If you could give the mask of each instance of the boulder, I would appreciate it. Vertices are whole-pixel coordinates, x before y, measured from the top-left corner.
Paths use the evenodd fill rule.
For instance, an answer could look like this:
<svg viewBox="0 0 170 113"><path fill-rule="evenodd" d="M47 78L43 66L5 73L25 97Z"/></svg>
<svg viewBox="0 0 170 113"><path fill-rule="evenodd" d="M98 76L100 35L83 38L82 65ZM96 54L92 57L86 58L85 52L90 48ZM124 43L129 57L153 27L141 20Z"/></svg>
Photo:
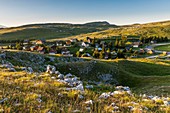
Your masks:
<svg viewBox="0 0 170 113"><path fill-rule="evenodd" d="M84 91L84 88L82 84L78 84L80 85L76 86L76 89L82 91Z"/></svg>
<svg viewBox="0 0 170 113"><path fill-rule="evenodd" d="M51 74L55 74L56 68L55 66L47 65L47 68L46 72Z"/></svg>
<svg viewBox="0 0 170 113"><path fill-rule="evenodd" d="M64 79L64 75L63 74L59 74L58 77L60 79Z"/></svg>
<svg viewBox="0 0 170 113"><path fill-rule="evenodd" d="M108 93L103 93L98 97L101 98L106 99L110 97L110 94Z"/></svg>
<svg viewBox="0 0 170 113"><path fill-rule="evenodd" d="M13 68L8 68L10 72L15 72L17 71Z"/></svg>
<svg viewBox="0 0 170 113"><path fill-rule="evenodd" d="M85 87L88 89L93 89L93 85L86 85Z"/></svg>
<svg viewBox="0 0 170 113"><path fill-rule="evenodd" d="M72 74L68 73L68 74L64 76L67 78L69 78L73 76Z"/></svg>
<svg viewBox="0 0 170 113"><path fill-rule="evenodd" d="M85 104L92 105L93 103L93 101L91 100L84 102Z"/></svg>
<svg viewBox="0 0 170 113"><path fill-rule="evenodd" d="M28 73L32 74L34 72L32 68L33 67L28 67L27 70Z"/></svg>

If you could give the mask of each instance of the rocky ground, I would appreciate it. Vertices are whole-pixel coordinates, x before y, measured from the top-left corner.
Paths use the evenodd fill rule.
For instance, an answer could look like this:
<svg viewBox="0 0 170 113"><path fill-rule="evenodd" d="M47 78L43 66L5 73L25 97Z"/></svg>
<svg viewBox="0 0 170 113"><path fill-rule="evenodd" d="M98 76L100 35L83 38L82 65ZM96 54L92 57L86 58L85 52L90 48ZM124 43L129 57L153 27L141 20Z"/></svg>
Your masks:
<svg viewBox="0 0 170 113"><path fill-rule="evenodd" d="M62 65L62 62L69 63L77 62L81 63L87 62L81 59L60 58L56 58L49 56L41 56L33 55L28 58L34 58L28 61L24 58L30 55L29 53L24 56L26 54L20 53L0 53L1 60L0 67L0 112L44 112L48 113L65 112L71 113L72 112L84 113L88 112L95 113L101 112L105 113L110 112L135 112L139 113L146 112L170 112L170 98L167 96L160 96L148 95L144 94L138 95L134 94L128 86L121 86L111 85L108 81L112 79L112 75L107 73L98 75L99 82L95 82L91 80L87 81L82 80L80 76L75 75L71 73L63 73L57 69L56 65ZM86 74L90 71L89 67L93 68L98 63L94 61L90 61L87 69L81 68L83 69L78 72L82 72ZM42 65L43 70L39 71L35 70L38 69L36 65ZM21 65L16 65L16 61L20 62L18 63L25 62ZM52 60L53 61L59 61L51 64ZM39 61L43 61L38 64L36 64ZM29 65L30 62L35 62L33 63ZM55 63L60 63L56 64Z"/></svg>

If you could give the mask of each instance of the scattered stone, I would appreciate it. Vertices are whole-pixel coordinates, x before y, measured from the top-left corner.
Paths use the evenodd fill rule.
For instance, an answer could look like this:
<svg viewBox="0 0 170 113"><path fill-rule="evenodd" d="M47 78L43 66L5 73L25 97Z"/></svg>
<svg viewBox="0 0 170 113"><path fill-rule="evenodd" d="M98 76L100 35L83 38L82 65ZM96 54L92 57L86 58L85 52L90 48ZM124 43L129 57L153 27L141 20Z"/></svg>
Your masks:
<svg viewBox="0 0 170 113"><path fill-rule="evenodd" d="M15 72L17 71L13 68L8 68L10 72Z"/></svg>
<svg viewBox="0 0 170 113"><path fill-rule="evenodd" d="M60 75L58 74L62 74L58 71L55 71L55 74Z"/></svg>
<svg viewBox="0 0 170 113"><path fill-rule="evenodd" d="M170 106L170 101L163 101L165 106Z"/></svg>
<svg viewBox="0 0 170 113"><path fill-rule="evenodd" d="M51 79L55 79L57 78L53 76L52 78L51 76Z"/></svg>
<svg viewBox="0 0 170 113"><path fill-rule="evenodd" d="M3 98L5 99L0 100L0 104L2 104L9 99L7 98Z"/></svg>
<svg viewBox="0 0 170 113"><path fill-rule="evenodd" d="M66 78L68 78L72 77L72 74L68 73L65 77Z"/></svg>
<svg viewBox="0 0 170 113"><path fill-rule="evenodd" d="M85 97L81 95L78 96L79 99L83 99Z"/></svg>
<svg viewBox="0 0 170 113"><path fill-rule="evenodd" d="M51 74L55 74L56 69L55 66L47 65L47 69L46 72Z"/></svg>
<svg viewBox="0 0 170 113"><path fill-rule="evenodd" d="M63 80L64 79L64 75L63 74L59 74L58 77L58 78Z"/></svg>
<svg viewBox="0 0 170 113"><path fill-rule="evenodd" d="M86 85L85 87L88 89L93 89L93 85Z"/></svg>
<svg viewBox="0 0 170 113"><path fill-rule="evenodd" d="M80 85L76 86L76 89L82 91L84 91L84 88L82 84L78 84Z"/></svg>
<svg viewBox="0 0 170 113"><path fill-rule="evenodd" d="M106 99L110 97L110 93L103 93L98 97L101 98Z"/></svg>
<svg viewBox="0 0 170 113"><path fill-rule="evenodd" d="M87 101L86 100L85 104L92 105L93 103L93 101L91 100Z"/></svg>
<svg viewBox="0 0 170 113"><path fill-rule="evenodd" d="M86 107L87 112L90 112L91 110L91 108L90 107Z"/></svg>
<svg viewBox="0 0 170 113"><path fill-rule="evenodd" d="M33 67L28 67L27 71L28 71L29 74L32 74L34 72L32 68Z"/></svg>
<svg viewBox="0 0 170 113"><path fill-rule="evenodd" d="M74 113L78 113L82 111L79 110L78 110L71 111Z"/></svg>

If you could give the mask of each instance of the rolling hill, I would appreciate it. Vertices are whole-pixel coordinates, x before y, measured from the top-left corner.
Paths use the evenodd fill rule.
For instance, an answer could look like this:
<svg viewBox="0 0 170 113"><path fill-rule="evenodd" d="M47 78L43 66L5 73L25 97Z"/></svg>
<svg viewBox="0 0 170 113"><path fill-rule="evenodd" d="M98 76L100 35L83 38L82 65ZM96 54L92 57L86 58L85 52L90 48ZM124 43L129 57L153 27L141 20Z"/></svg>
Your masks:
<svg viewBox="0 0 170 113"><path fill-rule="evenodd" d="M151 23L141 24L136 24L119 26L110 24L105 21L101 21L103 22L92 22L84 24L79 24L59 23L52 23L38 24L22 25L24 26L15 27L0 29L0 40L14 40L21 39L19 40L28 39L38 39L42 38L50 40L65 39L72 38L76 38L81 39L87 37L94 37L99 38L116 36L121 35L125 35L142 36L146 37L151 36L161 36L170 38L170 21L155 22Z"/></svg>
<svg viewBox="0 0 170 113"><path fill-rule="evenodd" d="M23 25L25 26L14 27L2 29L0 31L0 40L8 40L25 39L41 39L39 38L49 39L62 38L70 36L74 36L76 35L90 33L105 30L109 28L114 28L118 26L114 25L110 25L109 23L105 22L89 22L91 23L82 24L78 24L60 23L53 23L39 24Z"/></svg>
<svg viewBox="0 0 170 113"><path fill-rule="evenodd" d="M158 22L143 24L139 24L127 25L121 26L117 28L112 28L105 30L97 32L90 33L86 34L77 35L76 38L82 39L86 37L94 37L99 38L108 37L124 35L141 36L145 37L154 36L161 36L170 38L170 21L166 21L162 22ZM73 38L71 37L66 37L69 38Z"/></svg>

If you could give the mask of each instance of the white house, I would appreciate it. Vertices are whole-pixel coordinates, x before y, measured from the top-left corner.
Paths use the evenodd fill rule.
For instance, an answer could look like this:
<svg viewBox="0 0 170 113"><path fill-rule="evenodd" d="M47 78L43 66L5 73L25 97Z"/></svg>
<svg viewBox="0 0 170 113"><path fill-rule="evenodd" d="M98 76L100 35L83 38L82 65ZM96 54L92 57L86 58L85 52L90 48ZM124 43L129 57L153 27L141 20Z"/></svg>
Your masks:
<svg viewBox="0 0 170 113"><path fill-rule="evenodd" d="M87 42L82 42L82 46L85 47L89 47L91 45Z"/></svg>

